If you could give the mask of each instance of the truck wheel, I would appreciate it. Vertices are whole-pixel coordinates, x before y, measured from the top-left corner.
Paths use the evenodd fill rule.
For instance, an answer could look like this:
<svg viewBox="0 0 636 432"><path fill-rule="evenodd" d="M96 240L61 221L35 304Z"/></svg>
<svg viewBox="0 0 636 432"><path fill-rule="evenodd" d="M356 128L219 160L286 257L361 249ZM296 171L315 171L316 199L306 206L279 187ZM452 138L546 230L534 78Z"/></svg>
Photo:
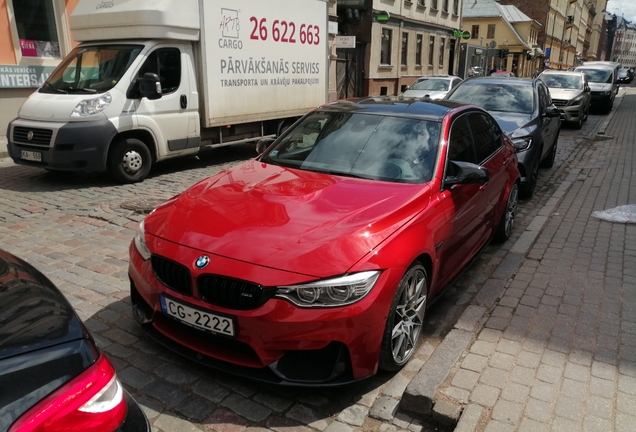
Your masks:
<svg viewBox="0 0 636 432"><path fill-rule="evenodd" d="M385 371L396 371L402 368L415 353L423 323L427 303L428 285L428 279L425 267L416 261L406 272L399 284L391 306L387 320L380 352L379 368Z"/></svg>
<svg viewBox="0 0 636 432"><path fill-rule="evenodd" d="M113 146L111 150L108 162L108 171L112 178L122 184L139 182L145 179L149 172L152 164L151 155L149 149L142 141L132 138L128 138L116 142Z"/></svg>

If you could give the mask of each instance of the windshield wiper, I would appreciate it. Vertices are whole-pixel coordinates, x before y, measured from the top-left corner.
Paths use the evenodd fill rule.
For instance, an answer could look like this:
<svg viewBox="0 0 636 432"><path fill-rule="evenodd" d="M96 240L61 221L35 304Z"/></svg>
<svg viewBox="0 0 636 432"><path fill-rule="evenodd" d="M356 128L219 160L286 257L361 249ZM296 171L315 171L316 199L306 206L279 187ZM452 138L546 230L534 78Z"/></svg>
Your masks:
<svg viewBox="0 0 636 432"><path fill-rule="evenodd" d="M345 177L357 178L362 179L374 179L373 177L356 174L350 172L346 172L335 170L326 170L314 168L309 169L307 168L301 168L305 170L332 175L337 175Z"/></svg>
<svg viewBox="0 0 636 432"><path fill-rule="evenodd" d="M64 90L54 87L48 82L45 82L42 87L43 90L50 90L57 93L62 94L68 94L68 92Z"/></svg>
<svg viewBox="0 0 636 432"><path fill-rule="evenodd" d="M98 91L94 89L86 88L70 88L69 87L68 92L73 93L78 93L82 92L87 93L94 94L98 93Z"/></svg>

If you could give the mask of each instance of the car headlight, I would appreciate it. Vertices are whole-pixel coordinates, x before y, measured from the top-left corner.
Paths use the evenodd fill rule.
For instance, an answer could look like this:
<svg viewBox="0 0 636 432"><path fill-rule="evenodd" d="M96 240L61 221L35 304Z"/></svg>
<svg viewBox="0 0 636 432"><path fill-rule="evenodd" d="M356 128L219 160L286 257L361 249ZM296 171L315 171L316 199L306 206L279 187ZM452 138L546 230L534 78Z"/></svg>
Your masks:
<svg viewBox="0 0 636 432"><path fill-rule="evenodd" d="M112 100L110 93L105 93L96 98L81 101L74 109L72 113L71 112L71 117L80 117L93 115L98 113L102 111L107 107L108 107Z"/></svg>
<svg viewBox="0 0 636 432"><path fill-rule="evenodd" d="M381 271L367 271L339 277L303 284L277 287L276 297L286 299L290 301L294 304L301 307L334 307L348 305L357 302L366 296L376 283Z"/></svg>
<svg viewBox="0 0 636 432"><path fill-rule="evenodd" d="M612 93L608 91L603 91L605 92L600 92L600 95L604 96L608 96Z"/></svg>
<svg viewBox="0 0 636 432"><path fill-rule="evenodd" d="M134 239L134 242L137 250L144 260L148 260L151 256L151 253L148 248L146 244L145 238L144 221L142 220L138 226Z"/></svg>
<svg viewBox="0 0 636 432"><path fill-rule="evenodd" d="M581 104L582 100L583 99L579 97L571 101L569 105L572 106L576 106Z"/></svg>
<svg viewBox="0 0 636 432"><path fill-rule="evenodd" d="M531 146L532 142L532 137L524 137L520 138L516 138L511 141L514 145L517 151L518 152L526 150Z"/></svg>

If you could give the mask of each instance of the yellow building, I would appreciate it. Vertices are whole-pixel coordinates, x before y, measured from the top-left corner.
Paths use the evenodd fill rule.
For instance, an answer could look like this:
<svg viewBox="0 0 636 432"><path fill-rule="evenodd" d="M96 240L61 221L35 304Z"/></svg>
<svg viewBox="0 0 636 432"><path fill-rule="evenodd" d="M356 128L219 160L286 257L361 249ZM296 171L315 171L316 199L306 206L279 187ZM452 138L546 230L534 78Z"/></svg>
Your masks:
<svg viewBox="0 0 636 432"><path fill-rule="evenodd" d="M464 3L462 11L463 16L462 23L463 29L471 32L471 39L465 41L470 44L482 47L481 51L480 66L484 67L486 71L493 69L499 69L513 72L516 76L531 77L541 64L543 52L537 45L537 39L541 26L538 22L530 18L514 6L502 5L492 0L477 0Z"/></svg>

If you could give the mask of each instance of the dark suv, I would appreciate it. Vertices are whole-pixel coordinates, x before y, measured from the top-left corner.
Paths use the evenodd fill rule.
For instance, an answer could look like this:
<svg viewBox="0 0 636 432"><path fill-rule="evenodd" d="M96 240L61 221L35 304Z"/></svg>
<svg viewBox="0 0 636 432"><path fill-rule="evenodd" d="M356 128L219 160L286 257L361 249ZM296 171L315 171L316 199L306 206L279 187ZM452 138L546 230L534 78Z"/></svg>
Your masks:
<svg viewBox="0 0 636 432"><path fill-rule="evenodd" d="M554 163L560 126L560 111L553 105L548 88L542 81L536 79L477 77L465 81L449 92L445 99L477 105L485 109L496 119L500 126L510 137L517 150L518 164L521 175L521 195L526 198L531 197L535 190L539 166L550 168Z"/></svg>

